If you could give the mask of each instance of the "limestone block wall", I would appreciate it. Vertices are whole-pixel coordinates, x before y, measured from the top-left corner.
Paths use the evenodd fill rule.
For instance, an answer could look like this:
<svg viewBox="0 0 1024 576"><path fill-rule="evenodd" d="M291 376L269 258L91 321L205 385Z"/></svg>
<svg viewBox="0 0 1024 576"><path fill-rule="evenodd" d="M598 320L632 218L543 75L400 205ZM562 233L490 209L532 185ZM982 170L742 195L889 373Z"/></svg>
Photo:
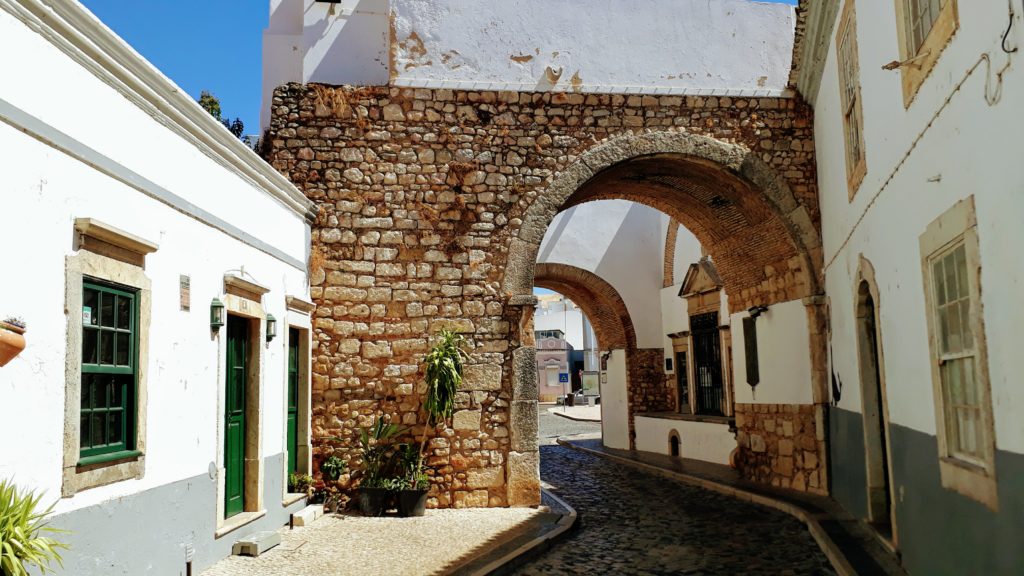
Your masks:
<svg viewBox="0 0 1024 576"><path fill-rule="evenodd" d="M810 112L800 101L791 99L529 93L287 84L274 92L271 126L264 141L263 155L321 207L311 239L311 295L317 305L314 322L313 430L318 460L333 451L358 467L357 430L382 415L409 426L415 435L423 381L419 363L433 335L444 326L466 334L471 361L453 424L431 441L432 506L499 506L537 503L536 365L532 347L532 297L503 291L507 267L527 209L546 198L546 185L589 150L620 134L679 131L716 139L731 152L748 150L793 193L780 201L795 220L784 225L769 215L764 198L729 188L723 194L737 194L736 203L705 198L691 190L678 193L711 205L696 216L706 239L751 246L755 257L742 260L723 255L722 276L736 283L736 310L753 303L771 303L807 291L795 247L780 231L802 227L809 237L816 235L817 210ZM654 391L639 398L647 411L671 402L670 392ZM671 213L682 211L663 195L635 199ZM661 350L650 358L664 387Z"/></svg>
<svg viewBox="0 0 1024 576"><path fill-rule="evenodd" d="M739 452L738 466L742 475L746 478L784 488L821 494L827 494L827 481L823 457L825 453L824 429L816 425L815 411L820 408L813 405L735 404L735 417Z"/></svg>

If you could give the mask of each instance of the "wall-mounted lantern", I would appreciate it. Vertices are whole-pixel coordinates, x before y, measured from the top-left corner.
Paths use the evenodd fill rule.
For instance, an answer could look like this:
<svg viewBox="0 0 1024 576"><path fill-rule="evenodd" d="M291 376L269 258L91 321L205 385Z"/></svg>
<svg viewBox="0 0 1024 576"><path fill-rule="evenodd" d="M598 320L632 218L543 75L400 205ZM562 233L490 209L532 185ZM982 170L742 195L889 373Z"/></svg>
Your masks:
<svg viewBox="0 0 1024 576"><path fill-rule="evenodd" d="M225 320L224 316L225 306L217 297L214 297L210 306L210 325L212 330L217 331L225 324Z"/></svg>
<svg viewBox="0 0 1024 576"><path fill-rule="evenodd" d="M268 343L275 338L277 334L277 320L273 315L268 313L266 319L266 339Z"/></svg>

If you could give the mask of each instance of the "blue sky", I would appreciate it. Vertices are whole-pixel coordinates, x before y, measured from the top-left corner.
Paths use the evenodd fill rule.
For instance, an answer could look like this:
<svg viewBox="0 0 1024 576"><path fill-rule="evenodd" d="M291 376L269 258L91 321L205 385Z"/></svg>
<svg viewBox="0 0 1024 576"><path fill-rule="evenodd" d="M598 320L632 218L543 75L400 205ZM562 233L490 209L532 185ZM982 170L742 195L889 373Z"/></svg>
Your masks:
<svg viewBox="0 0 1024 576"><path fill-rule="evenodd" d="M210 90L220 99L224 115L231 118L240 117L246 126L246 133L255 134L258 130L261 101L261 66L262 32L268 23L269 1L262 0L81 0L84 5L188 93L197 98L201 90ZM758 0L795 5L797 0Z"/></svg>

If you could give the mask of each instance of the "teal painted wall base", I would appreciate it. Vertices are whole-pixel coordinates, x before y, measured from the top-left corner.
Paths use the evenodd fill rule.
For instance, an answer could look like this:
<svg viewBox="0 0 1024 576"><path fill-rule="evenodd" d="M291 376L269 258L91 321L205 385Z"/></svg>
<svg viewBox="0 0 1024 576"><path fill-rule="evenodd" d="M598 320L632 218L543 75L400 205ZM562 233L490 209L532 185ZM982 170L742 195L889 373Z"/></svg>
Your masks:
<svg viewBox="0 0 1024 576"><path fill-rule="evenodd" d="M287 524L290 514L304 507L304 501L300 501L286 508L282 506L283 480L277 472L283 470L285 454L279 454L265 458L264 501L267 511L266 516L216 540L217 481L205 474L53 517L52 526L71 531L60 538L72 547L64 553L64 574L78 576L184 576L186 563L185 544L191 544L194 550L193 574L198 574L219 560L228 556L235 541L259 530L276 530Z"/></svg>
<svg viewBox="0 0 1024 576"><path fill-rule="evenodd" d="M907 571L913 576L993 576L997 575L1018 576L1024 573L1024 455L997 450L996 459L1000 511L994 512L982 504L941 486L936 436L892 424L889 430L892 455L896 513L900 552ZM830 411L830 442L832 494L850 513L862 518L866 515L866 479L863 444L863 422L860 414L832 407Z"/></svg>

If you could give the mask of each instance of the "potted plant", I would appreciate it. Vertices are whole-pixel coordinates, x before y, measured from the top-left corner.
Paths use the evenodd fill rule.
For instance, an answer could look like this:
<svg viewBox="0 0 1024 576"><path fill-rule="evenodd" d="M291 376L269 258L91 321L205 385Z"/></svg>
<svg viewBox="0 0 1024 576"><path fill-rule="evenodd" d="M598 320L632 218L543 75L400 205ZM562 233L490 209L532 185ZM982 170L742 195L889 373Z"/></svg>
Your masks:
<svg viewBox="0 0 1024 576"><path fill-rule="evenodd" d="M53 509L53 505L41 512L36 510L41 497L30 491L21 491L13 483L6 480L0 480L0 574L7 576L29 576L29 567L36 567L42 573L55 572L50 566L54 561L63 568L60 549L67 549L67 546L46 535L65 532L45 525L45 519Z"/></svg>
<svg viewBox="0 0 1024 576"><path fill-rule="evenodd" d="M21 352L26 347L26 342L23 335L26 329L26 324L23 319L16 317L9 317L0 322L0 367L4 366Z"/></svg>
<svg viewBox="0 0 1024 576"><path fill-rule="evenodd" d="M394 490L395 451L392 442L393 438L402 432L402 428L395 424L385 422L383 418L378 418L372 427L360 429L360 442L362 449L362 472L359 488L359 506L362 513L368 516L380 516L385 511L390 495Z"/></svg>
<svg viewBox="0 0 1024 576"><path fill-rule="evenodd" d="M421 456L419 447L413 444L401 444L399 451L399 455L402 471L402 476L398 492L398 512L401 517L421 516L425 514L426 499L429 489L429 478L421 469Z"/></svg>
<svg viewBox="0 0 1024 576"><path fill-rule="evenodd" d="M453 416L456 395L462 382L464 351L460 348L465 339L457 333L444 329L439 333L439 339L424 359L426 378L426 389L423 408L426 413L426 422L423 429L418 450L414 450L414 454L403 455L403 462L407 464L406 478L409 486L408 493L403 492L400 496L400 506L404 502L404 511L409 515L418 516L423 515L429 486L429 479L423 471L423 456L427 441L428 431L440 424L445 424Z"/></svg>

